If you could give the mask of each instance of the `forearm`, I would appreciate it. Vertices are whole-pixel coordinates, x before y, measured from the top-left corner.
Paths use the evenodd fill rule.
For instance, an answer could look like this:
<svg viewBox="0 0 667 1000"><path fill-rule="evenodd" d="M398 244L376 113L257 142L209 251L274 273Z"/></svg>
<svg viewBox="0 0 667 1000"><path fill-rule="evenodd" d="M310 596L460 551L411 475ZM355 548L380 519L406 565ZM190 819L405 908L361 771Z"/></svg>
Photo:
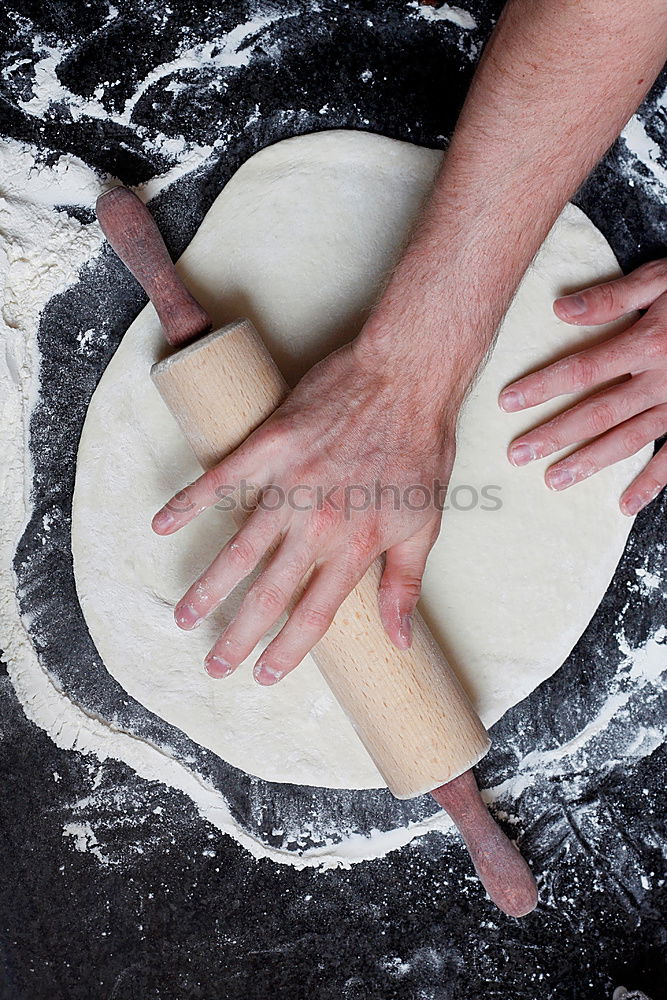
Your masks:
<svg viewBox="0 0 667 1000"><path fill-rule="evenodd" d="M448 381L465 389L486 351L521 278L563 206L612 142L648 91L667 55L667 5L661 0L509 0L481 60L432 195L408 247L362 335L365 344L400 356L403 331L410 329L410 352L447 372Z"/></svg>

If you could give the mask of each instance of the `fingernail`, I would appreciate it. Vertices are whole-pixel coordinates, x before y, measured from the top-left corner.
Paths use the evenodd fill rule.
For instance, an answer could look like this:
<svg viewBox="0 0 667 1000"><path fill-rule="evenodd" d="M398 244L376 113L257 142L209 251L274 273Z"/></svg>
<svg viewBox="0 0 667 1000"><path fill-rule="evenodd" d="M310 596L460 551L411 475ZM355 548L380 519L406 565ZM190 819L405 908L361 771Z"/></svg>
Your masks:
<svg viewBox="0 0 667 1000"><path fill-rule="evenodd" d="M562 469L557 469L549 473L548 478L548 484L550 488L557 491L561 490L575 482L575 474L569 469L564 468Z"/></svg>
<svg viewBox="0 0 667 1000"><path fill-rule="evenodd" d="M206 658L204 665L207 672L210 676L217 679L229 676L235 669L233 665L218 656L213 655Z"/></svg>
<svg viewBox="0 0 667 1000"><path fill-rule="evenodd" d="M523 466L534 460L537 456L532 446L525 443L513 446L510 450L509 457L513 465L518 466Z"/></svg>
<svg viewBox="0 0 667 1000"><path fill-rule="evenodd" d="M174 617L177 624L182 628L188 630L195 628L204 620L192 605L186 605L181 607L176 608Z"/></svg>
<svg viewBox="0 0 667 1000"><path fill-rule="evenodd" d="M253 675L256 682L263 686L269 686L275 684L285 676L285 671L267 664L260 660L255 666L253 670Z"/></svg>
<svg viewBox="0 0 667 1000"><path fill-rule="evenodd" d="M517 390L510 390L502 394L499 401L502 409L507 412L514 412L523 408L526 404L524 394Z"/></svg>
<svg viewBox="0 0 667 1000"><path fill-rule="evenodd" d="M154 531L161 533L166 532L172 528L176 522L176 519L170 511L166 510L161 510L153 517L152 527Z"/></svg>
<svg viewBox="0 0 667 1000"><path fill-rule="evenodd" d="M558 300L559 307L560 311L571 317L582 316L587 310L587 303L585 297L579 294L575 294L566 296Z"/></svg>
<svg viewBox="0 0 667 1000"><path fill-rule="evenodd" d="M400 622L398 634L399 641L401 648L406 649L410 648L412 641L412 615L405 613L400 616Z"/></svg>
<svg viewBox="0 0 667 1000"><path fill-rule="evenodd" d="M645 503L643 499L638 497L631 497L623 502L622 510L628 516L634 516L641 510Z"/></svg>

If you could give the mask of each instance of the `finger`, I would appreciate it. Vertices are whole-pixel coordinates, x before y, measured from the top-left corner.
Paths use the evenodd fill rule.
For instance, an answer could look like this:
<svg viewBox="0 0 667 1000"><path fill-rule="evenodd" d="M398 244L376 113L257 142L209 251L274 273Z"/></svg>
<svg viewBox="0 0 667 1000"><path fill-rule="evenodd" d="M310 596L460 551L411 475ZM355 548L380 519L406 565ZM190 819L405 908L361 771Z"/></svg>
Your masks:
<svg viewBox="0 0 667 1000"><path fill-rule="evenodd" d="M174 614L177 625L186 630L194 628L223 601L227 598L234 588L254 570L282 529L284 519L281 512L269 512L258 509L225 545L211 564L191 586L175 607Z"/></svg>
<svg viewBox="0 0 667 1000"><path fill-rule="evenodd" d="M437 530L431 525L427 525L413 536L387 550L385 557L385 566L380 585L378 597L380 615L384 628L392 642L400 649L408 649L412 641L412 616L420 596L423 575L427 559L437 535Z"/></svg>
<svg viewBox="0 0 667 1000"><path fill-rule="evenodd" d="M229 499L242 481L253 482L253 477L248 467L236 453L205 473L192 483L174 495L155 515L152 521L152 530L158 534L163 535L172 534L189 523L203 511L219 502L228 503L229 507L224 509L234 509L233 501ZM255 496L253 491L250 499Z"/></svg>
<svg viewBox="0 0 667 1000"><path fill-rule="evenodd" d="M629 516L634 516L657 496L667 484L667 446L663 445L624 493L621 498L620 505L622 512Z"/></svg>
<svg viewBox="0 0 667 1000"><path fill-rule="evenodd" d="M638 268L630 274L614 280L596 285L573 294L558 298L554 304L554 310L559 317L566 322L577 325L600 325L614 320L633 311L647 308L662 294L667 290L667 260L659 260L650 262Z"/></svg>
<svg viewBox="0 0 667 1000"><path fill-rule="evenodd" d="M270 479L270 469L276 467L286 442L286 434L275 419L270 419L255 430L238 448L219 463L169 500L155 515L152 522L152 530L161 535L172 534L187 524L206 509L220 501L229 509L253 510L257 499L257 484L266 484ZM230 496L241 486L238 498Z"/></svg>
<svg viewBox="0 0 667 1000"><path fill-rule="evenodd" d="M514 412L534 406L561 395L592 389L604 383L638 370L649 368L654 363L664 364L664 358L667 353L667 309L660 308L648 313L627 330L600 344L568 356L536 372L530 374L508 385L499 395L499 405L507 412Z"/></svg>
<svg viewBox="0 0 667 1000"><path fill-rule="evenodd" d="M316 572L288 620L274 640L269 644L255 666L254 673L255 681L264 686L276 683L293 670L324 635L333 621L337 610L365 573L370 562L359 563L354 569L349 562L336 565L323 563Z"/></svg>
<svg viewBox="0 0 667 1000"><path fill-rule="evenodd" d="M667 404L662 404L646 411L621 424L599 438L549 468L545 476L545 481L550 488L557 491L563 490L593 475L602 469L625 459L637 452L667 431Z"/></svg>
<svg viewBox="0 0 667 1000"><path fill-rule="evenodd" d="M235 618L227 627L206 657L205 666L211 676L220 677L227 676L249 655L261 639L287 609L295 591L312 563L312 555L300 540L294 541L288 536L273 556L269 564L248 591Z"/></svg>
<svg viewBox="0 0 667 1000"><path fill-rule="evenodd" d="M650 408L664 396L664 390L660 392L659 380L651 374L644 374L591 396L538 427L514 440L508 448L508 458L514 466L523 466L535 459L546 457L569 446L596 437L645 410Z"/></svg>

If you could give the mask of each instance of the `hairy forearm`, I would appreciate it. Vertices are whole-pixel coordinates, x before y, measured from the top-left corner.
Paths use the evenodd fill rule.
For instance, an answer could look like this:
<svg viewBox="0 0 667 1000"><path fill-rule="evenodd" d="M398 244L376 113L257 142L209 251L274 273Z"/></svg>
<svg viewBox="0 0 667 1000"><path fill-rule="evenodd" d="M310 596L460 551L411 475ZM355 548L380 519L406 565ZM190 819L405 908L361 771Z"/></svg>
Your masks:
<svg viewBox="0 0 667 1000"><path fill-rule="evenodd" d="M648 91L667 56L667 4L661 0L509 0L481 59L432 195L408 247L362 335L364 342L400 358L408 345L403 343L408 329L410 353L447 373L450 384L465 390L482 359L526 269L563 206L621 130Z"/></svg>

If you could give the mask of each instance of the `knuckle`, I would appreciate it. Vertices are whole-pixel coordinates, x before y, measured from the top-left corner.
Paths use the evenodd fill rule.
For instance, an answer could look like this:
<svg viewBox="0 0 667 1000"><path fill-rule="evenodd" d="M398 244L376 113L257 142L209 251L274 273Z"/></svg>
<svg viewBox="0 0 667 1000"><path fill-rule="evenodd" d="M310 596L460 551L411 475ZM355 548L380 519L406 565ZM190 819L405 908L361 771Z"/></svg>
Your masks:
<svg viewBox="0 0 667 1000"><path fill-rule="evenodd" d="M599 463L592 454L580 454L577 461L576 466L571 469L575 476L576 481L588 479L600 470Z"/></svg>
<svg viewBox="0 0 667 1000"><path fill-rule="evenodd" d="M336 571L342 583L346 583L359 575L361 569L365 570L372 561L377 553L376 544L377 535L374 531L364 532L359 531L347 537L342 544L339 552L336 556Z"/></svg>
<svg viewBox="0 0 667 1000"><path fill-rule="evenodd" d="M541 400L557 370L556 365L551 365L531 374L520 382L519 387L527 403Z"/></svg>
<svg viewBox="0 0 667 1000"><path fill-rule="evenodd" d="M638 428L632 428L624 431L621 439L624 452L630 454L634 454L643 448L647 441L647 431L642 431Z"/></svg>
<svg viewBox="0 0 667 1000"><path fill-rule="evenodd" d="M415 574L403 577L402 582L403 593L416 603L420 597L422 584L422 577Z"/></svg>
<svg viewBox="0 0 667 1000"><path fill-rule="evenodd" d="M599 367L596 361L588 355L584 354L572 356L568 361L566 367L567 373L570 377L573 389L584 389L588 388L598 380Z"/></svg>
<svg viewBox="0 0 667 1000"><path fill-rule="evenodd" d="M204 483L207 493L220 499L233 491L235 485L232 478L230 464L225 460L213 468L206 474Z"/></svg>
<svg viewBox="0 0 667 1000"><path fill-rule="evenodd" d="M657 279L664 279L667 283L667 258L661 258L647 262L639 267L634 273L633 277L650 280Z"/></svg>
<svg viewBox="0 0 667 1000"><path fill-rule="evenodd" d="M228 545L226 554L228 560L232 566L240 570L244 570L248 572L253 568L257 561L257 554L253 545L248 538L236 536Z"/></svg>
<svg viewBox="0 0 667 1000"><path fill-rule="evenodd" d="M667 354L667 326L660 325L658 326L653 326L645 331L642 347L642 352L645 358L649 360L663 360Z"/></svg>
<svg viewBox="0 0 667 1000"><path fill-rule="evenodd" d="M290 580L302 578L305 574L311 564L311 560L309 556L305 555L292 555L284 559L283 568L283 572L285 577Z"/></svg>
<svg viewBox="0 0 667 1000"><path fill-rule="evenodd" d="M586 419L587 428L596 435L604 432L614 425L617 419L615 411L611 404L603 401L591 403Z"/></svg>
<svg viewBox="0 0 667 1000"><path fill-rule="evenodd" d="M309 526L311 534L317 538L325 536L333 531L340 525L343 515L342 511L332 499L326 499L312 512Z"/></svg>
<svg viewBox="0 0 667 1000"><path fill-rule="evenodd" d="M645 479L642 485L646 494L655 497L664 488L665 484L664 478L658 478L654 475L648 475Z"/></svg>
<svg viewBox="0 0 667 1000"><path fill-rule="evenodd" d="M611 281L599 285L585 294L592 304L605 310L613 310L617 305L619 298L618 289L618 285L616 281Z"/></svg>
<svg viewBox="0 0 667 1000"><path fill-rule="evenodd" d="M550 424L546 425L541 429L540 440L535 447L538 458L547 456L553 454L561 449L563 445L561 438L559 422L554 421Z"/></svg>
<svg viewBox="0 0 667 1000"><path fill-rule="evenodd" d="M277 614L281 613L285 606L286 602L284 593L279 587L265 582L257 585L251 589L250 595L254 603L263 610L268 612Z"/></svg>
<svg viewBox="0 0 667 1000"><path fill-rule="evenodd" d="M362 532L357 532L350 536L347 545L347 565L354 565L368 561L372 558L377 550L378 540L378 533L376 528L369 527Z"/></svg>
<svg viewBox="0 0 667 1000"><path fill-rule="evenodd" d="M175 494L165 505L167 509L173 513L185 513L191 510L194 506L194 504L190 497L187 486Z"/></svg>
<svg viewBox="0 0 667 1000"><path fill-rule="evenodd" d="M300 622L310 630L322 635L326 632L332 623L335 613L328 609L314 604L308 604L302 610L299 616Z"/></svg>
<svg viewBox="0 0 667 1000"><path fill-rule="evenodd" d="M330 566L329 571L341 591L349 592L357 583L361 574L358 562L349 553Z"/></svg>
<svg viewBox="0 0 667 1000"><path fill-rule="evenodd" d="M171 498L164 506L164 510L180 518L192 512L195 508L195 504L190 498L188 494L184 491L180 491Z"/></svg>

